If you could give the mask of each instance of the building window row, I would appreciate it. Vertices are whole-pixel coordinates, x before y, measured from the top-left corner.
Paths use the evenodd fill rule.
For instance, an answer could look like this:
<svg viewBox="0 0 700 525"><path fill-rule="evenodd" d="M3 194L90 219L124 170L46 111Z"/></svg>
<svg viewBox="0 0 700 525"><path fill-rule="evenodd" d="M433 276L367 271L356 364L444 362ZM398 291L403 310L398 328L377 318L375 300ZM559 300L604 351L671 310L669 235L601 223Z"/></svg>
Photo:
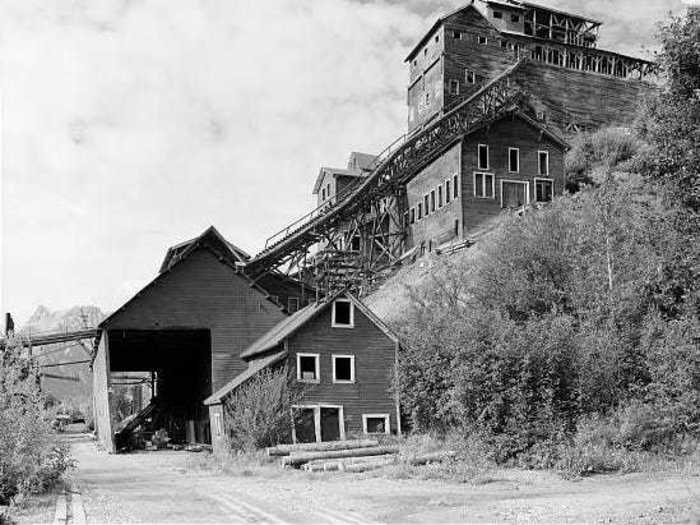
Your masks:
<svg viewBox="0 0 700 525"><path fill-rule="evenodd" d="M466 36L465 32L458 30L452 30L452 38L456 40L464 40ZM488 36L481 34L476 34L476 38L475 40L478 44L483 45L488 45Z"/></svg>
<svg viewBox="0 0 700 525"><path fill-rule="evenodd" d="M455 174L452 179L448 179L434 189L424 195L422 199L413 207L409 211L409 221L412 225L440 209L459 197L459 175Z"/></svg>
<svg viewBox="0 0 700 525"><path fill-rule="evenodd" d="M297 381L307 383L320 383L320 354L316 353L297 353L296 358ZM331 354L332 366L332 382L336 384L349 384L355 382L355 355L345 355Z"/></svg>
<svg viewBox="0 0 700 525"><path fill-rule="evenodd" d="M490 162L490 153L488 144L477 144L477 169L482 170L487 170L491 169ZM508 172L513 173L520 173L520 148L508 147ZM549 152L540 150L538 153L538 175L549 176Z"/></svg>

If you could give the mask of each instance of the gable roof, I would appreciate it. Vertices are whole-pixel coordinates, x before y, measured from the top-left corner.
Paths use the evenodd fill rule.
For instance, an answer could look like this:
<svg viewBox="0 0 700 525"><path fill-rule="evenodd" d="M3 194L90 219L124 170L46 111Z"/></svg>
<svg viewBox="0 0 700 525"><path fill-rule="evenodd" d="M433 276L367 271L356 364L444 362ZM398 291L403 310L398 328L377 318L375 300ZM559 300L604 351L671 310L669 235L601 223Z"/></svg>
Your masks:
<svg viewBox="0 0 700 525"><path fill-rule="evenodd" d="M242 256L250 257L225 239L215 227L211 226L196 238L174 246L169 249L164 262L155 278L153 279L136 293L120 307L99 323L98 328L105 328L115 317L129 306L140 296L159 282L176 266L185 260L190 254L199 249L205 249L211 252L221 264L227 266L237 275L249 282L251 287L255 289L276 306L284 311L285 307L277 301L256 281L251 278L243 271L245 263L240 260ZM170 252L174 247L176 252ZM99 343L99 334L97 339Z"/></svg>
<svg viewBox="0 0 700 525"><path fill-rule="evenodd" d="M207 240L213 241L218 244L223 248L224 255L234 263L244 263L250 259L250 255L227 240L222 236L214 226L211 226L199 236L170 247L168 249L159 271L162 272L168 269L172 266L179 260L185 257L199 245L197 244Z"/></svg>
<svg viewBox="0 0 700 525"><path fill-rule="evenodd" d="M211 405L220 403L225 396L250 379L255 375L264 369L282 360L286 355L287 351L282 351L250 362L248 368L210 396L203 401L204 405Z"/></svg>
<svg viewBox="0 0 700 525"><path fill-rule="evenodd" d="M358 152L351 152L348 161L347 169L371 170L374 162L378 155L369 154Z"/></svg>
<svg viewBox="0 0 700 525"><path fill-rule="evenodd" d="M280 346L289 337L319 313L325 311L338 298L342 296L350 301L374 324L390 339L398 345L399 341L395 334L363 303L353 295L343 290L330 296L323 301L311 304L282 320L239 355L244 359L250 359L248 368L205 400L204 404L209 405L221 403L223 398L262 370L280 361L288 355L286 349L267 355L263 355Z"/></svg>
<svg viewBox="0 0 700 525"><path fill-rule="evenodd" d="M353 295L347 292L341 291L329 297L323 301L310 304L281 321L244 351L239 356L244 359L248 359L276 348L314 317L328 308L335 300L341 296L351 301L364 315L393 341L398 343L398 339L389 328L358 299Z"/></svg>
<svg viewBox="0 0 700 525"><path fill-rule="evenodd" d="M321 185L325 175L337 176L337 175L353 177L363 177L367 175L363 170L357 169L338 168L326 167L320 167L319 173L315 182L312 194L317 194L321 188Z"/></svg>

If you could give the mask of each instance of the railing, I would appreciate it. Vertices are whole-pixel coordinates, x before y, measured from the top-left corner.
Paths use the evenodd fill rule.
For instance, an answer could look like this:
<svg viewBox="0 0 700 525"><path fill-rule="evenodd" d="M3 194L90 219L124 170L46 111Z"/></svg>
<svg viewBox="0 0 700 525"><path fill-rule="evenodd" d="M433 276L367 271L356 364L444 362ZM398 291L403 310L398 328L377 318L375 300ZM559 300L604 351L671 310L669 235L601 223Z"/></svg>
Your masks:
<svg viewBox="0 0 700 525"><path fill-rule="evenodd" d="M372 164L370 173L356 184L349 186L346 190L289 225L266 240L264 250L255 256L248 264L253 265L266 260L268 265L271 261L270 254L274 254L274 247L320 218L327 216L330 220L336 211L352 204L356 196L380 191L388 183L398 183L391 171L383 169L392 161L396 163L400 171L407 171L401 167L407 165L414 167L435 153L441 146L446 138L455 137L462 133L476 121L492 118L519 98L520 94L511 88L508 77L523 61L523 59L499 75L467 99L462 101L436 121L429 125L419 133L415 133L410 136L404 134L395 140L376 157Z"/></svg>

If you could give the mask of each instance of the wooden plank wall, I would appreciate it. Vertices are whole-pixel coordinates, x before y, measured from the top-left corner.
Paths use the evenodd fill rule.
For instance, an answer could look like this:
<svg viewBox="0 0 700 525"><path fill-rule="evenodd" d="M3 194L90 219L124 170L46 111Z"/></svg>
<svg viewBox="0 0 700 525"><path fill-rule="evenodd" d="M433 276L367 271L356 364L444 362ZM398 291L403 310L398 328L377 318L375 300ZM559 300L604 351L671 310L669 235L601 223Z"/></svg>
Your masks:
<svg viewBox="0 0 700 525"><path fill-rule="evenodd" d="M343 405L347 437L362 433L362 414L373 413L390 413L391 430L395 431L397 427L395 403L390 389L394 372L395 356L395 343L356 308L354 312L354 328L331 328L332 307L328 307L311 320L288 340L289 364L292 376L296 379L296 353L320 353L320 384L305 384L306 388L303 403L314 404L332 404ZM355 367L356 381L352 384L332 384L332 354L355 355Z"/></svg>
<svg viewBox="0 0 700 525"><path fill-rule="evenodd" d="M212 373L212 389L216 390L244 370L248 365L238 356L244 349L283 318L285 314L256 289L250 286L249 281L216 259L212 253L204 248L194 252L186 259L160 278L153 286L148 287L122 311L117 313L108 323L108 330L126 329L145 330L176 329L209 329L211 333Z"/></svg>
<svg viewBox="0 0 700 525"><path fill-rule="evenodd" d="M98 441L107 452L111 453L115 453L115 447L113 435L113 423L112 418L109 367L109 355L108 336L106 331L102 331L102 335L98 347L92 367L93 393L93 410Z"/></svg>

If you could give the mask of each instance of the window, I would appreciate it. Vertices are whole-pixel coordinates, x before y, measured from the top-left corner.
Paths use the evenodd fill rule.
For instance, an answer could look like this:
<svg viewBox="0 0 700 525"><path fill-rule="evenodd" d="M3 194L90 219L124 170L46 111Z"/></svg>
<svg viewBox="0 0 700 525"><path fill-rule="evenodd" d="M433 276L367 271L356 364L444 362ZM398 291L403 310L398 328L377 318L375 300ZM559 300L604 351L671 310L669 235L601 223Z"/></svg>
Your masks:
<svg viewBox="0 0 700 525"><path fill-rule="evenodd" d="M279 296L277 295L271 295L270 298L271 301L275 303L279 304Z"/></svg>
<svg viewBox="0 0 700 525"><path fill-rule="evenodd" d="M519 148L508 148L508 171L512 173L519 173Z"/></svg>
<svg viewBox="0 0 700 525"><path fill-rule="evenodd" d="M356 235L352 237L351 242L351 251L355 252L359 252L360 250L360 244L361 240L359 235Z"/></svg>
<svg viewBox="0 0 700 525"><path fill-rule="evenodd" d="M301 382L307 382L318 383L320 380L319 365L319 354L297 353L297 380Z"/></svg>
<svg viewBox="0 0 700 525"><path fill-rule="evenodd" d="M456 200L459 196L458 179L458 175L454 175L453 178L453 196Z"/></svg>
<svg viewBox="0 0 700 525"><path fill-rule="evenodd" d="M538 111L536 115L537 120L542 121L546 121L546 113L543 111Z"/></svg>
<svg viewBox="0 0 700 525"><path fill-rule="evenodd" d="M322 201L325 201L326 199L326 191L324 187L322 190Z"/></svg>
<svg viewBox="0 0 700 525"><path fill-rule="evenodd" d="M454 39L461 40L462 36L462 34L461 32L457 30L453 30L452 35Z"/></svg>
<svg viewBox="0 0 700 525"><path fill-rule="evenodd" d="M498 19L502 19L503 17L503 13L500 11L493 11L493 18Z"/></svg>
<svg viewBox="0 0 700 525"><path fill-rule="evenodd" d="M414 59L413 64L414 67L417 66L417 59Z"/></svg>
<svg viewBox="0 0 700 525"><path fill-rule="evenodd" d="M416 217L415 210L416 212L415 207L410 209L410 224L414 224L415 222Z"/></svg>
<svg viewBox="0 0 700 525"><path fill-rule="evenodd" d="M488 40L486 36L482 35L478 35L477 40L480 45L486 45L488 42Z"/></svg>
<svg viewBox="0 0 700 525"><path fill-rule="evenodd" d="M343 299L336 299L333 304L332 319L332 327L337 327L350 328L354 326L354 305L349 300Z"/></svg>
<svg viewBox="0 0 700 525"><path fill-rule="evenodd" d="M424 52L424 56L428 55L427 54L427 50L428 51L427 47L426 47L423 52Z"/></svg>
<svg viewBox="0 0 700 525"><path fill-rule="evenodd" d="M450 81L450 88L449 90L451 95L459 95L459 80L453 79L451 80Z"/></svg>
<svg viewBox="0 0 700 525"><path fill-rule="evenodd" d="M418 203L417 208L417 218L418 220L422 219L422 204L420 203Z"/></svg>
<svg viewBox="0 0 700 525"><path fill-rule="evenodd" d="M511 14L511 22L515 23L519 23L520 19L520 16L515 14Z"/></svg>
<svg viewBox="0 0 700 525"><path fill-rule="evenodd" d="M539 175L549 175L549 156L548 151L538 151L538 171Z"/></svg>
<svg viewBox="0 0 700 525"><path fill-rule="evenodd" d="M436 208L436 199L435 190L432 190L430 194L430 209L431 213L435 212Z"/></svg>
<svg viewBox="0 0 700 525"><path fill-rule="evenodd" d="M442 208L443 206L443 190L442 186L440 186L437 188L438 208Z"/></svg>
<svg viewBox="0 0 700 525"><path fill-rule="evenodd" d="M425 215L428 216L429 212L429 196L427 193L424 197L424 205Z"/></svg>
<svg viewBox="0 0 700 525"><path fill-rule="evenodd" d="M288 297L287 310L289 313L293 313L299 310L299 297Z"/></svg>
<svg viewBox="0 0 700 525"><path fill-rule="evenodd" d="M445 183L445 203L447 204L450 202L451 198L451 184L450 180L446 180Z"/></svg>
<svg viewBox="0 0 700 525"><path fill-rule="evenodd" d="M389 414L362 414L363 428L363 432L366 434L390 434L390 423Z"/></svg>
<svg viewBox="0 0 700 525"><path fill-rule="evenodd" d="M454 224L454 234L455 236L459 236L459 219L455 219Z"/></svg>
<svg viewBox="0 0 700 525"><path fill-rule="evenodd" d="M465 70L465 79L466 83L470 84L474 84L475 82L475 75L473 71L469 70Z"/></svg>
<svg viewBox="0 0 700 525"><path fill-rule="evenodd" d="M538 202L548 202L552 201L553 195L553 180L549 179L535 178L535 200Z"/></svg>
<svg viewBox="0 0 700 525"><path fill-rule="evenodd" d="M503 48L508 48L509 43L505 40L500 40L500 47Z"/></svg>
<svg viewBox="0 0 700 525"><path fill-rule="evenodd" d="M216 413L214 415L213 413L214 425L214 433L215 437L219 437L223 434L223 429L221 415L222 414Z"/></svg>
<svg viewBox="0 0 700 525"><path fill-rule="evenodd" d="M495 198L495 179L493 174L474 172L474 196L481 198Z"/></svg>
<svg viewBox="0 0 700 525"><path fill-rule="evenodd" d="M333 383L355 383L355 356L351 355L332 355Z"/></svg>
<svg viewBox="0 0 700 525"><path fill-rule="evenodd" d="M501 208L520 208L525 205L529 204L529 183L525 181L509 180L500 180L501 202Z"/></svg>
<svg viewBox="0 0 700 525"><path fill-rule="evenodd" d="M439 41L439 35L436 35L435 38L435 42L438 43Z"/></svg>
<svg viewBox="0 0 700 525"><path fill-rule="evenodd" d="M479 144L478 147L478 169L489 170L489 145Z"/></svg>
<svg viewBox="0 0 700 525"><path fill-rule="evenodd" d="M426 92L425 95L425 104L428 105L430 104L430 92Z"/></svg>
<svg viewBox="0 0 700 525"><path fill-rule="evenodd" d="M327 186L326 192L327 198L330 198L331 196L331 185L330 182Z"/></svg>

